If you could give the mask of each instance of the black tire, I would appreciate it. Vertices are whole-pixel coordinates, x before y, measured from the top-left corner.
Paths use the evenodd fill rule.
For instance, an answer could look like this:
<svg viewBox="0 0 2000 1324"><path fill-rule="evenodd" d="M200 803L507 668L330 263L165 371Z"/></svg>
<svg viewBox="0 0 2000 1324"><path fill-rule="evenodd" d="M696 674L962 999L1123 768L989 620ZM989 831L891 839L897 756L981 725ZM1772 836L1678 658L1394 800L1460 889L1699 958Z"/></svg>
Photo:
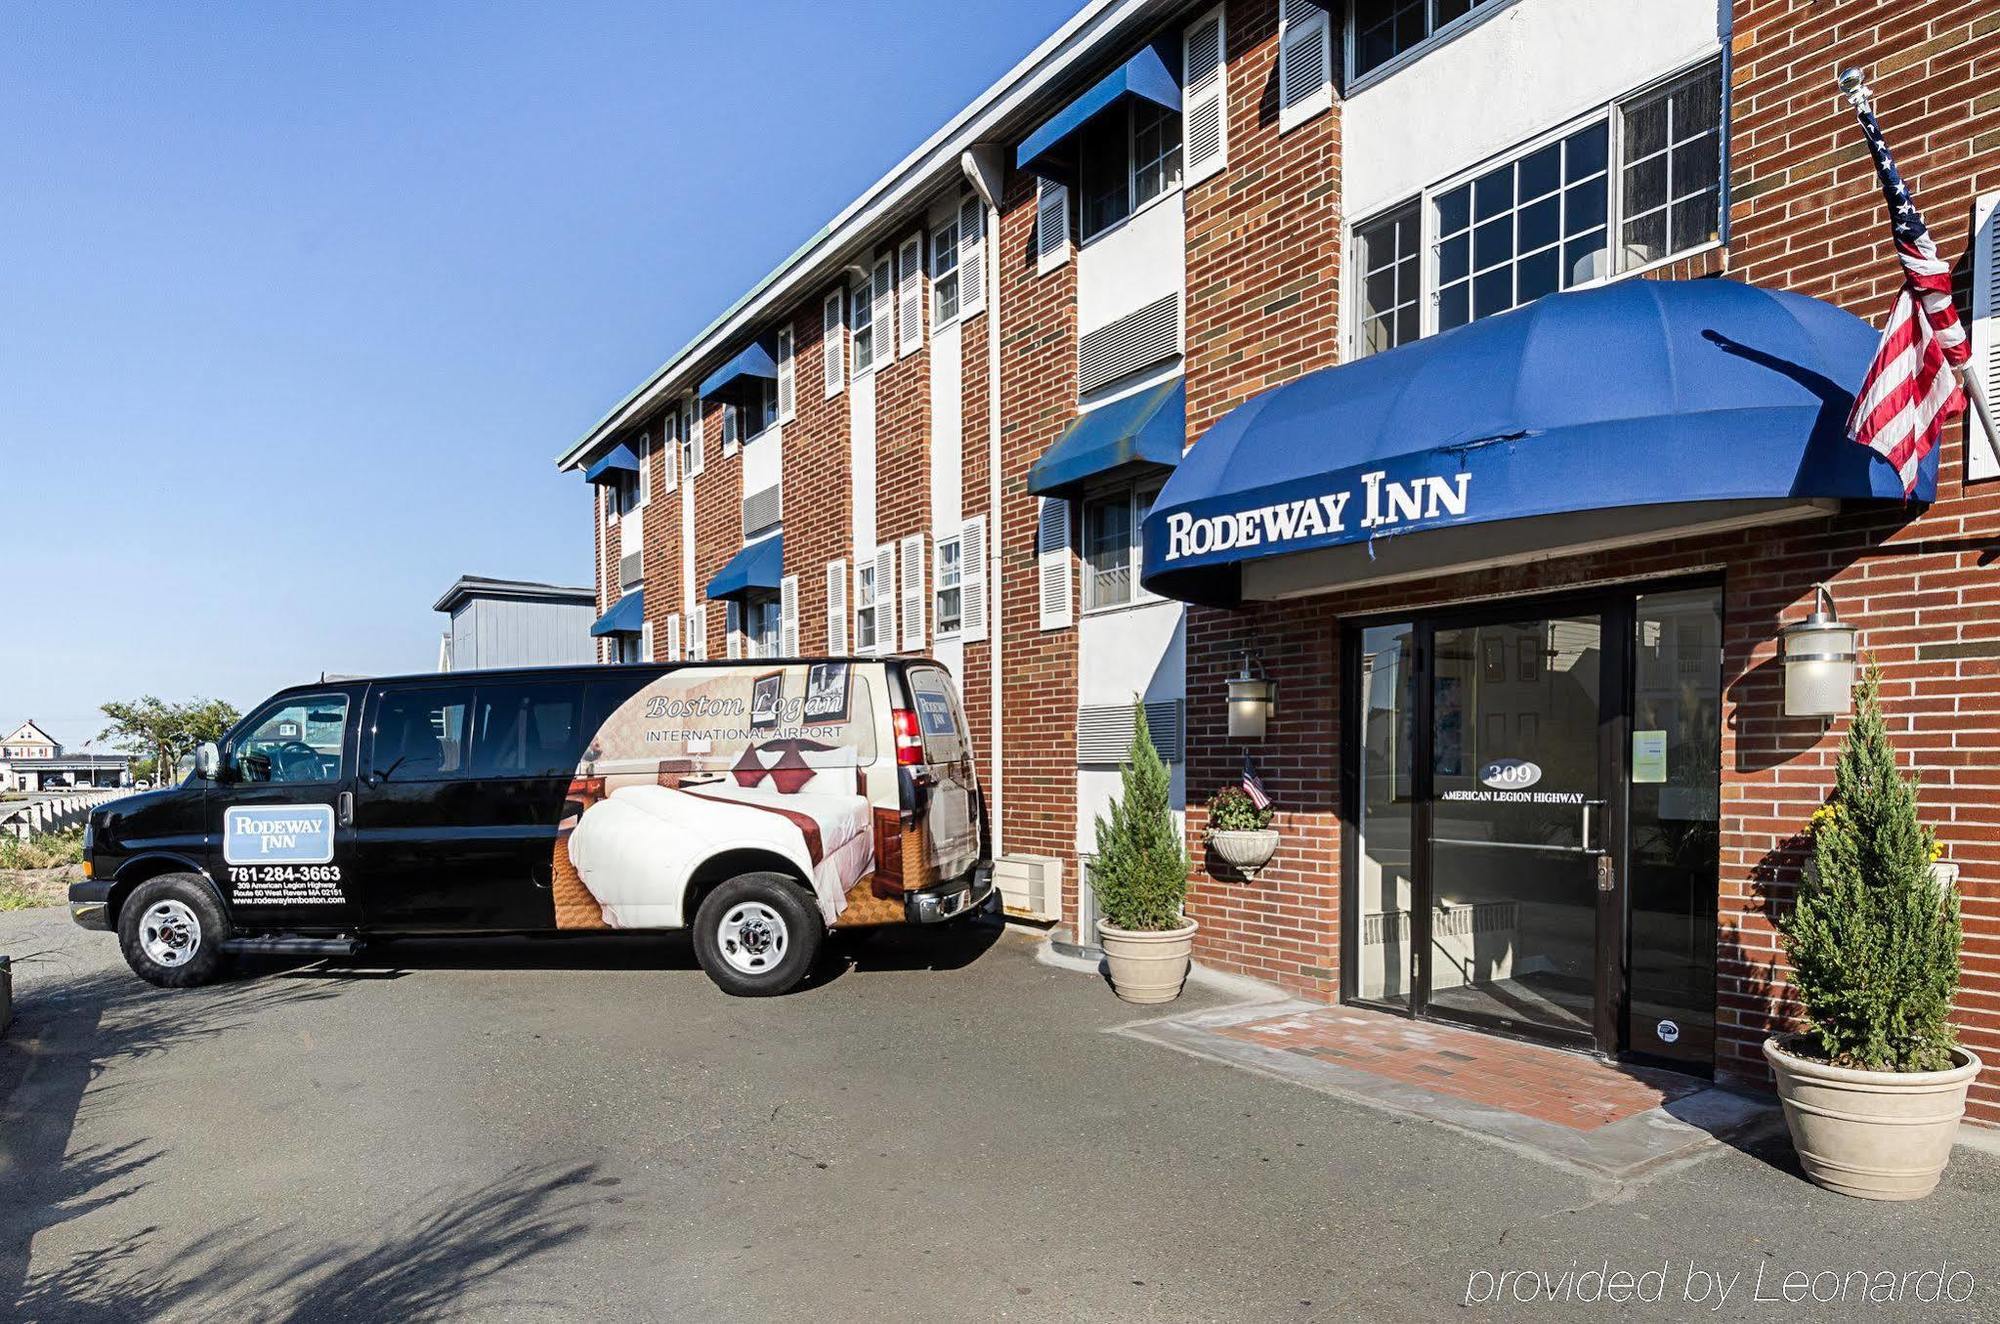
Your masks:
<svg viewBox="0 0 2000 1324"><path fill-rule="evenodd" d="M813 898L797 880L783 873L745 873L720 884L703 899L694 921L693 944L698 963L716 985L733 996L774 996L793 990L814 965L827 930Z"/></svg>
<svg viewBox="0 0 2000 1324"><path fill-rule="evenodd" d="M130 967L143 979L159 987L180 988L199 986L215 978L224 963L220 944L230 936L230 924L214 891L205 878L193 873L175 873L152 878L135 889L120 908L118 929L121 948ZM154 953L186 951L179 960L161 960Z"/></svg>

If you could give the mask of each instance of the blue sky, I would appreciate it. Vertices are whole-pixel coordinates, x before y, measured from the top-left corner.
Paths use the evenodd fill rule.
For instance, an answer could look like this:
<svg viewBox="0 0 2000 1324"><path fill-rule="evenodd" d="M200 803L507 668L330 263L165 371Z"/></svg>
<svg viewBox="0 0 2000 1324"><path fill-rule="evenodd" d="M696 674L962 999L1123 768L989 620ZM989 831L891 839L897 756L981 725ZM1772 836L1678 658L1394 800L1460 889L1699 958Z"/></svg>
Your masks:
<svg viewBox="0 0 2000 1324"><path fill-rule="evenodd" d="M225 697L241 705L323 670L372 673L432 668L441 620L429 607L460 572L589 583L590 540L585 485L554 470L552 457L700 327L1070 15L1081 0L506 4L291 5L8 4L0 18L0 511L7 623L0 631L0 727L32 715L73 748L97 732L100 702L141 694Z"/></svg>

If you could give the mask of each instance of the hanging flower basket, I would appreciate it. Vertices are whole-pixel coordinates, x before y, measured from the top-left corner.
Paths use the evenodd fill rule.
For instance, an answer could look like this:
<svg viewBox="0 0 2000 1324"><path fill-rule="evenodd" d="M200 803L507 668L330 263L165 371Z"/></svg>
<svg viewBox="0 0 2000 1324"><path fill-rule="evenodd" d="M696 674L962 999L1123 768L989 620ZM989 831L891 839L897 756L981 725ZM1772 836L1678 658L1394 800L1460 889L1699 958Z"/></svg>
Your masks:
<svg viewBox="0 0 2000 1324"><path fill-rule="evenodd" d="M1272 860L1280 841L1280 833L1274 828L1237 830L1210 830L1207 835L1208 844L1218 860L1244 876L1253 878Z"/></svg>

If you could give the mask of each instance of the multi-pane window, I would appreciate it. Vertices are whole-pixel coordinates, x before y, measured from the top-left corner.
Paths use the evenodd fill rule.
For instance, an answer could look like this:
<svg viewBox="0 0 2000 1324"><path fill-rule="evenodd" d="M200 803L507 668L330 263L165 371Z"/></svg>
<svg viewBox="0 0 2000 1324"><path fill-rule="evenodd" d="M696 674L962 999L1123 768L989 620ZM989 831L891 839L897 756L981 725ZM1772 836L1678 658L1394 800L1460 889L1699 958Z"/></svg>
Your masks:
<svg viewBox="0 0 2000 1324"><path fill-rule="evenodd" d="M1352 76L1361 76L1414 48L1481 6L1497 0L1355 0L1352 13Z"/></svg>
<svg viewBox="0 0 2000 1324"><path fill-rule="evenodd" d="M872 368L876 350L874 339L873 301L869 282L863 282L849 290L848 311L851 336L854 375L858 377Z"/></svg>
<svg viewBox="0 0 2000 1324"><path fill-rule="evenodd" d="M1629 266L1649 262L1717 239L1719 227L1721 94L1719 67L1710 67L1643 99L1636 99L1622 109L1621 167L1622 177L1621 235L1622 255Z"/></svg>
<svg viewBox="0 0 2000 1324"><path fill-rule="evenodd" d="M1122 488L1084 501L1082 516L1083 552L1085 575L1083 602L1086 611L1123 606L1147 596L1138 586L1140 552L1139 525L1164 485L1156 479L1140 485Z"/></svg>
<svg viewBox="0 0 2000 1324"><path fill-rule="evenodd" d="M957 634L962 627L963 610L962 589L963 584L962 543L958 535L939 540L936 551L934 616L937 634L941 637Z"/></svg>
<svg viewBox="0 0 2000 1324"><path fill-rule="evenodd" d="M776 594L764 593L747 595L738 609L743 653L747 658L778 656L782 618L780 597Z"/></svg>
<svg viewBox="0 0 2000 1324"><path fill-rule="evenodd" d="M757 436L777 421L776 381L769 378L750 376L730 385L730 393L722 405L723 443L727 448Z"/></svg>
<svg viewBox="0 0 2000 1324"><path fill-rule="evenodd" d="M1414 201L1356 229L1355 262L1361 273L1357 358L1415 340L1420 335L1420 249L1421 211Z"/></svg>
<svg viewBox="0 0 2000 1324"><path fill-rule="evenodd" d="M874 563L867 559L856 566L856 651L865 653L874 650L878 643L878 619L877 588Z"/></svg>
<svg viewBox="0 0 2000 1324"><path fill-rule="evenodd" d="M1176 112L1139 98L1129 98L1126 104L1098 116L1080 135L1079 162L1081 201L1081 237L1086 241L1127 218L1135 211L1179 185L1181 174L1181 116Z"/></svg>
<svg viewBox="0 0 2000 1324"><path fill-rule="evenodd" d="M933 312L932 321L934 327L943 326L957 316L959 304L959 261L957 220L955 216L933 230L931 235Z"/></svg>
<svg viewBox="0 0 2000 1324"><path fill-rule="evenodd" d="M1444 330L1524 304L1546 294L1608 275L1606 226L1608 125L1601 120L1434 197L1437 244L1438 330Z"/></svg>

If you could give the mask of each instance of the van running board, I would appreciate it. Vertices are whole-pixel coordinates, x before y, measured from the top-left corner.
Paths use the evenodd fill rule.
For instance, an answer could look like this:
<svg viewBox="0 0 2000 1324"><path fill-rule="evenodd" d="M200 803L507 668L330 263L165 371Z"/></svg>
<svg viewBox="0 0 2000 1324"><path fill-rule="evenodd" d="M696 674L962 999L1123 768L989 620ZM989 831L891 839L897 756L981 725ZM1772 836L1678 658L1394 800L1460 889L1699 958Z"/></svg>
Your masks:
<svg viewBox="0 0 2000 1324"><path fill-rule="evenodd" d="M335 938L310 938L299 936L265 937L228 939L219 944L221 951L234 955L264 955L342 957L355 955L361 945L359 940L347 937Z"/></svg>

